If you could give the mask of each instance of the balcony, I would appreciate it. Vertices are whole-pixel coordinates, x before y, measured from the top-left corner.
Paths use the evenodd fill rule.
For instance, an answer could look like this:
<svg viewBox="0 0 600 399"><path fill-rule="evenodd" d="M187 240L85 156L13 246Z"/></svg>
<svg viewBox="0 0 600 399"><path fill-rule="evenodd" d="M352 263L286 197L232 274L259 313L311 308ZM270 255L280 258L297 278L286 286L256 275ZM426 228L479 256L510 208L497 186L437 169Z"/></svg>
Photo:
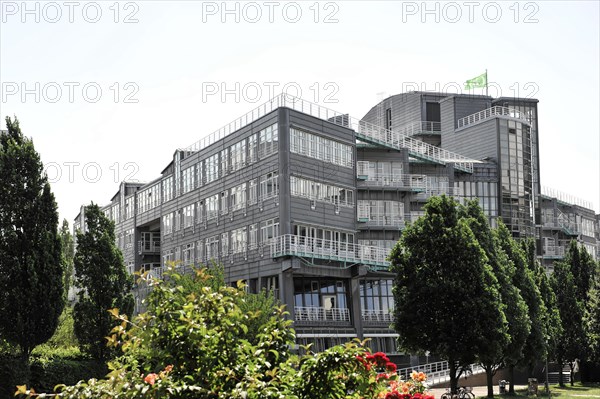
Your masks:
<svg viewBox="0 0 600 399"><path fill-rule="evenodd" d="M441 135L441 122L423 121L417 121L404 126L397 130L402 134L408 136L431 135Z"/></svg>
<svg viewBox="0 0 600 399"><path fill-rule="evenodd" d="M563 231L567 235L574 236L578 236L581 232L581 224L571 221L562 215L555 217L550 217L543 215L542 218L542 228L548 230L559 230Z"/></svg>
<svg viewBox="0 0 600 399"><path fill-rule="evenodd" d="M530 125L530 122L526 114L516 109L498 106L492 107L467 116L457 120L457 128L460 129L470 125L494 118L498 117L517 120L522 123Z"/></svg>
<svg viewBox="0 0 600 399"><path fill-rule="evenodd" d="M362 309L361 316L363 321L369 323L383 323L390 324L393 320L393 315L391 310L370 310Z"/></svg>
<svg viewBox="0 0 600 399"><path fill-rule="evenodd" d="M143 254L159 254L160 252L160 239L158 238L159 239L147 240L142 240L138 241L138 254L142 255Z"/></svg>
<svg viewBox="0 0 600 399"><path fill-rule="evenodd" d="M545 259L562 259L564 256L566 248L563 246L558 246L546 245L548 246L543 246L543 253L542 257Z"/></svg>
<svg viewBox="0 0 600 399"><path fill-rule="evenodd" d="M282 235L272 239L270 246L271 257L274 258L285 256L295 256L312 259L329 260L338 261L342 263L341 268L346 268L356 264L363 264L377 270L386 270L390 267L387 258L389 252L386 248L334 241L315 238L292 235Z"/></svg>
<svg viewBox="0 0 600 399"><path fill-rule="evenodd" d="M397 190L401 190L417 192L424 192L426 188L426 175L391 175L369 176L359 175L358 177L359 181L357 185L360 188L388 188Z"/></svg>
<svg viewBox="0 0 600 399"><path fill-rule="evenodd" d="M421 201L427 201L430 197L435 196L444 195L453 197L457 199L462 196L462 190L457 187L453 187L434 185L428 185L424 192L420 192L415 195L414 199Z"/></svg>
<svg viewBox="0 0 600 399"><path fill-rule="evenodd" d="M350 312L348 308L327 308L310 306L312 307L294 307L295 319L296 322L304 322L311 323L309 322L328 323L350 323Z"/></svg>
<svg viewBox="0 0 600 399"><path fill-rule="evenodd" d="M396 229L400 230L406 227L406 221L404 217L399 215L395 216L383 215L372 215L368 218L363 218L359 220L362 223L357 227L360 229L379 229Z"/></svg>

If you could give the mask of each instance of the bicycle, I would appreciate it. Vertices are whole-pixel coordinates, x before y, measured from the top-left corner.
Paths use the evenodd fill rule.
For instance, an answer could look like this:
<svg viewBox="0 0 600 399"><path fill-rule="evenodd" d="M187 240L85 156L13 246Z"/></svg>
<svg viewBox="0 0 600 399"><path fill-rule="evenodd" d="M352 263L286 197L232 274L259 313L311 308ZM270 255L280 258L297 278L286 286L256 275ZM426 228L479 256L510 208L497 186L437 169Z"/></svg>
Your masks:
<svg viewBox="0 0 600 399"><path fill-rule="evenodd" d="M472 391L472 387L459 387L457 393L455 394L451 394L451 390L450 388L446 388L446 393L445 393L441 395L441 399L472 399L476 398Z"/></svg>

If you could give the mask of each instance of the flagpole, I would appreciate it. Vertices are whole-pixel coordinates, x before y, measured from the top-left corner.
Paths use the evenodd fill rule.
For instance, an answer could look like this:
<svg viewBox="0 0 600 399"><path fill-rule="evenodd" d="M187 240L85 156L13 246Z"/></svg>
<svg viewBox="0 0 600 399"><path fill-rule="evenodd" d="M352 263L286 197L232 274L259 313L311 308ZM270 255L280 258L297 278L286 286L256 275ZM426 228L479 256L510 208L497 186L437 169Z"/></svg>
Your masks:
<svg viewBox="0 0 600 399"><path fill-rule="evenodd" d="M486 80L486 96L488 96L488 78L487 67L485 72Z"/></svg>

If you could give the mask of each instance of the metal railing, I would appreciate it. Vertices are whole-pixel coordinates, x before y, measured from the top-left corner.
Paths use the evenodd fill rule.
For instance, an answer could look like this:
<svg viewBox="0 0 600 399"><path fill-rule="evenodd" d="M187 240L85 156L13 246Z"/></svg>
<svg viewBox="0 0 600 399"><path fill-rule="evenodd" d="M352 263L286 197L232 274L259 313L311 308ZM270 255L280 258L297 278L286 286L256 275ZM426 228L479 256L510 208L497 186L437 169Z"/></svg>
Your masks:
<svg viewBox="0 0 600 399"><path fill-rule="evenodd" d="M588 209L593 210L594 208L592 202L574 196L549 187L541 186L541 194L546 197L550 198L554 198L564 203L571 205L576 205Z"/></svg>
<svg viewBox="0 0 600 399"><path fill-rule="evenodd" d="M141 241L138 241L138 252L139 254L150 253L156 253L160 252L160 241L143 240L139 240Z"/></svg>
<svg viewBox="0 0 600 399"><path fill-rule="evenodd" d="M507 107L495 106L475 113L462 118L458 119L457 124L457 128L461 128L479 122L489 119L497 117L504 117L518 120L529 125L530 123L529 119L525 113L516 109Z"/></svg>
<svg viewBox="0 0 600 399"><path fill-rule="evenodd" d="M441 122L423 121L418 121L406 125L397 130L406 136L410 136L422 134L441 134Z"/></svg>
<svg viewBox="0 0 600 399"><path fill-rule="evenodd" d="M442 164L453 163L457 169L467 172L472 173L474 160L465 157L412 138L402 133L388 130L377 125L354 118L347 115L284 93L275 97L206 137L185 148L184 151L198 151L220 140L243 127L280 107L286 107L327 121L334 124L354 130L356 136L359 140L396 149L406 148L413 157Z"/></svg>
<svg viewBox="0 0 600 399"><path fill-rule="evenodd" d="M300 322L350 322L350 312L348 308L328 308L311 306L309 307L294 307L295 321Z"/></svg>
<svg viewBox="0 0 600 399"><path fill-rule="evenodd" d="M351 264L363 264L372 266L389 267L389 263L387 259L389 252L386 248L334 241L315 238L292 235L287 234L273 238L270 244L270 250L272 258L283 256L297 256L316 259L333 260Z"/></svg>
<svg viewBox="0 0 600 399"><path fill-rule="evenodd" d="M406 225L406 221L403 215L402 216L398 215L394 216L390 215L371 215L365 222L363 218L363 224L367 227L383 227L387 226L389 227L404 228Z"/></svg>
<svg viewBox="0 0 600 399"><path fill-rule="evenodd" d="M433 185L428 185L423 192L416 194L416 199L427 199L433 196L445 195L455 197L462 197L462 190L458 187L443 186Z"/></svg>
<svg viewBox="0 0 600 399"><path fill-rule="evenodd" d="M542 214L542 226L548 228L559 229L563 230L566 234L571 235L579 235L582 229L580 224L570 220L568 216L558 211L558 216L551 216Z"/></svg>
<svg viewBox="0 0 600 399"><path fill-rule="evenodd" d="M362 320L368 322L386 322L390 323L394 320L392 310L370 310L362 309L361 314Z"/></svg>
<svg viewBox="0 0 600 399"><path fill-rule="evenodd" d="M564 257L565 252L566 248L564 246L550 245L546 245L548 246L543 246L543 257Z"/></svg>
<svg viewBox="0 0 600 399"><path fill-rule="evenodd" d="M388 175L368 176L359 183L359 186L380 187L407 188L418 190L425 190L426 186L426 175L419 175L404 174L400 175Z"/></svg>

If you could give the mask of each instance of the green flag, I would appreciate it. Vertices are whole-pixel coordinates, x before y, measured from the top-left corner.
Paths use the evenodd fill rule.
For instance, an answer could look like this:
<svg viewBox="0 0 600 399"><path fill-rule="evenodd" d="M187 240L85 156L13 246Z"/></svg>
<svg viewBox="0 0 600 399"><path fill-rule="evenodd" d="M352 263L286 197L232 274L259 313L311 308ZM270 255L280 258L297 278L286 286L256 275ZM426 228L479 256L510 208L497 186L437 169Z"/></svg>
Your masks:
<svg viewBox="0 0 600 399"><path fill-rule="evenodd" d="M465 90L469 90L475 88L482 88L487 86L487 72L484 73L474 78L470 79L465 82Z"/></svg>

